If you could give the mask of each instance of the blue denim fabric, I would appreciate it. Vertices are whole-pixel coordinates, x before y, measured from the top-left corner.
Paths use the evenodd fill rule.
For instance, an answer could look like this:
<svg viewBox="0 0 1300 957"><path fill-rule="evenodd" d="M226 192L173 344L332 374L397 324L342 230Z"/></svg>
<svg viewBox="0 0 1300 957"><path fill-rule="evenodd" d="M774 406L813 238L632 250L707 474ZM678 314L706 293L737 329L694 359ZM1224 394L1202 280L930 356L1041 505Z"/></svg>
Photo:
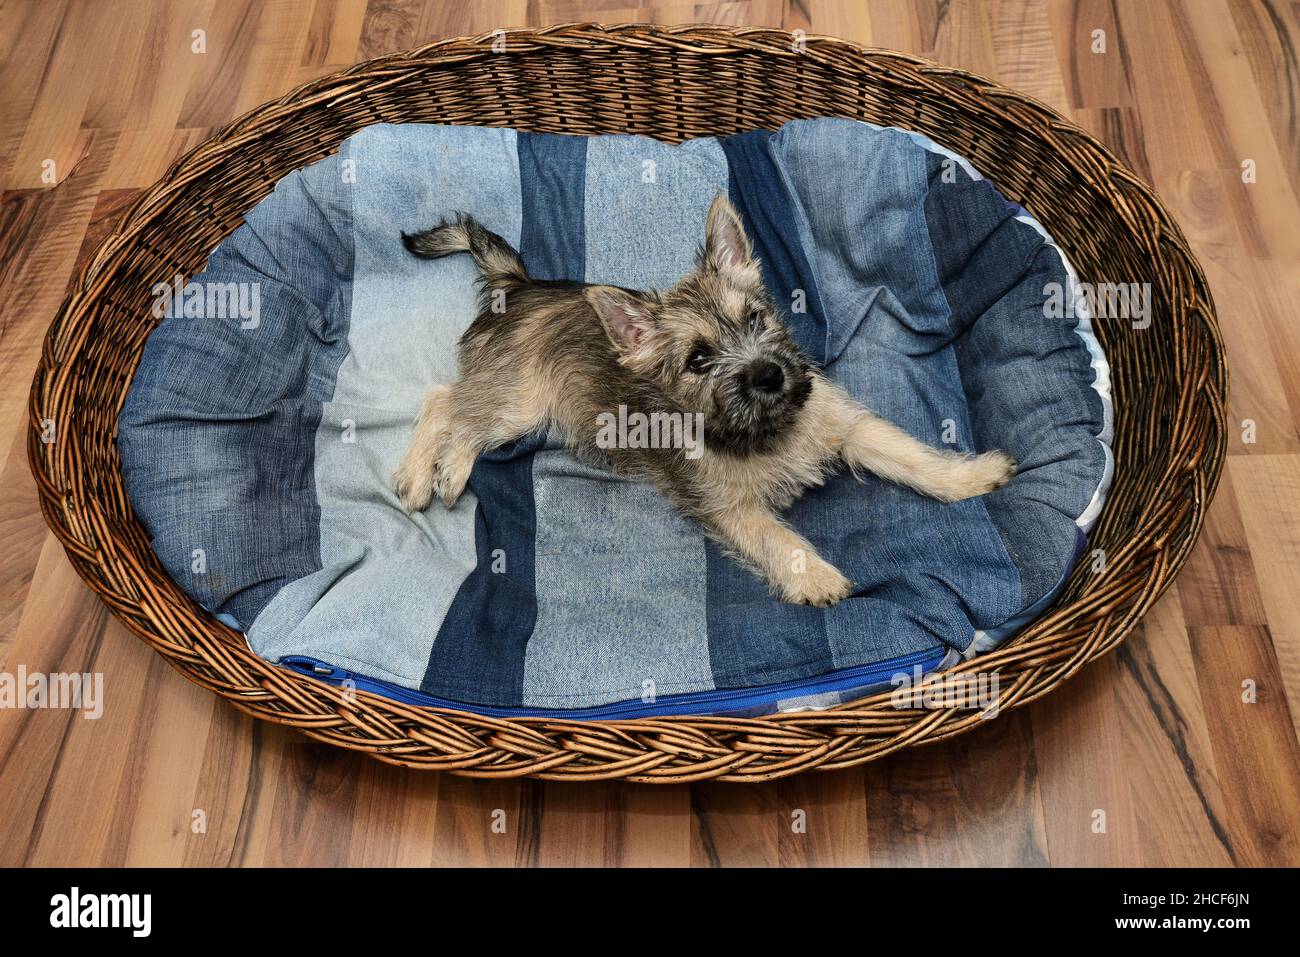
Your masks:
<svg viewBox="0 0 1300 957"><path fill-rule="evenodd" d="M1088 351L1074 331L1075 319L1045 317L1048 284L1069 287L1069 278L1061 258L1040 233L1017 219L1017 208L1007 205L988 182L961 177L946 185L939 156L927 154L929 189L925 204L926 218L951 324L961 384L973 410L972 427L978 443L996 442L1019 462L1015 482L984 497L985 504L1019 570L1024 605L1030 605L1052 590L1072 565L1078 534L1077 519L1088 505L1106 468L1106 450L1095 438L1103 432L1105 416L1101 397L1092 389L1096 376Z"/></svg>
<svg viewBox="0 0 1300 957"><path fill-rule="evenodd" d="M698 528L680 516L652 489L592 469L552 444L534 463L537 536L538 619L526 653L523 703L538 708L577 708L642 696L649 688L656 696L714 689L706 623L705 546ZM716 140L700 140L676 148L641 137L603 137L588 139L583 209L552 206L553 215L580 216L587 261L574 278L638 288L659 288L669 285L689 269L703 232L708 203L727 183L727 162ZM569 232L558 223L552 234Z"/></svg>
<svg viewBox="0 0 1300 957"><path fill-rule="evenodd" d="M461 586L438 631L420 687L422 692L459 700L525 702L525 659L538 622L536 565L538 514L533 486L535 453L544 445L544 436L529 436L502 449L490 450L476 462L469 483L477 499L476 522L477 567ZM516 137L519 190L522 205L518 249L531 276L545 280L575 279L581 274L585 260L582 209L584 198L586 140L574 137L548 136L519 132Z"/></svg>
<svg viewBox="0 0 1300 957"><path fill-rule="evenodd" d="M319 508L312 453L323 402L331 397L335 371L346 355L353 266L351 197L339 174L339 163L348 156L346 144L340 155L284 178L270 197L249 213L244 225L214 251L204 272L189 279L200 290L235 281L258 291L256 324L238 317L187 316L167 306L164 319L148 339L118 422L124 485L165 569L202 606L248 627L282 588L320 569Z"/></svg>
<svg viewBox="0 0 1300 957"><path fill-rule="evenodd" d="M471 488L451 511L439 506L408 518L391 490L390 474L402 456L421 402L430 386L456 378L455 343L476 314L475 270L466 256L452 257L432 265L407 253L398 234L425 228L460 209L469 209L515 245L520 241L521 206L515 132L448 127L433 135L411 136L412 127L378 125L350 139L355 257L347 357L339 366L332 398L324 406L314 448L322 568L278 597L247 632L253 650L272 660L298 652L413 688L421 685L439 627L477 566L477 500Z"/></svg>
<svg viewBox="0 0 1300 957"><path fill-rule="evenodd" d="M752 712L833 704L854 690L799 692L799 681L898 660L955 660L1003 641L1066 575L1110 480L1108 371L1086 319L1043 319L1044 284L1070 281L1069 266L1043 231L961 161L919 136L845 120L806 120L767 132L669 146L643 137L562 137L463 127L375 126L356 134L337 156L290 176L213 255L205 276L262 283L261 325L250 331L230 322L169 318L152 334L119 423L127 489L169 573L204 606L242 621L253 649L270 660L299 656L471 707L575 709L658 696L713 692L784 684ZM475 313L474 269L467 256L427 262L407 255L397 237L463 209L518 246L534 275L660 289L690 268L711 198L723 189L734 197L764 265L765 279L807 351L859 401L932 446L1010 450L1024 470L1005 490L947 507L885 482L842 474L797 501L786 517L858 585L855 596L826 611L781 604L650 489L592 469L543 436L487 453L459 504L406 517L388 485L426 389L455 378L456 341ZM207 572L191 573L193 549L204 548ZM794 289L803 291L807 312L790 311Z"/></svg>

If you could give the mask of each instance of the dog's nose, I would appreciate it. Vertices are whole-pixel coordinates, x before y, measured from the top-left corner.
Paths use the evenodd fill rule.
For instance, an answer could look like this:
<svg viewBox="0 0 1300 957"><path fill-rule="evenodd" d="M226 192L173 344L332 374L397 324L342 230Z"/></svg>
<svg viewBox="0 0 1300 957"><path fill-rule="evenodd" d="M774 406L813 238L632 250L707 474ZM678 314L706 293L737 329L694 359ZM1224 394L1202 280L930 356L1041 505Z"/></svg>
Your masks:
<svg viewBox="0 0 1300 957"><path fill-rule="evenodd" d="M781 391L784 384L784 374L782 369L777 363L765 360L757 363L751 368L750 379L753 388L763 392L774 393Z"/></svg>

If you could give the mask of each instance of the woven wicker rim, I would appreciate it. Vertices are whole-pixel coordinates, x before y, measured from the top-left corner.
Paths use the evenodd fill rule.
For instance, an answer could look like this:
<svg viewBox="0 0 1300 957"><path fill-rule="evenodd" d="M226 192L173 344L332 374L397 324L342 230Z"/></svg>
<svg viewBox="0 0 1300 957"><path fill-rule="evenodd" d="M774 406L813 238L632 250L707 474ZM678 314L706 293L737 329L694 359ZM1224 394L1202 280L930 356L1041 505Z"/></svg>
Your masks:
<svg viewBox="0 0 1300 957"><path fill-rule="evenodd" d="M312 82L245 115L187 154L137 200L86 264L48 332L31 391L28 450L44 516L80 575L120 620L183 674L252 716L299 729L312 738L401 765L477 776L686 782L708 778L757 782L811 769L843 768L970 730L990 715L1034 701L1123 640L1169 584L1197 537L1225 459L1227 378L1212 299L1182 233L1149 188L1095 139L1039 102L978 76L908 55L779 30L582 23L458 38L362 63ZM289 171L327 155L348 135L373 122L445 122L573 133L639 132L669 141L780 124L799 116L843 115L921 131L965 157L1048 227L1087 282L1150 282L1153 309L1150 329L1135 329L1127 319L1094 323L1110 361L1116 407L1115 482L1090 542L1105 560L1081 562L1054 607L1004 647L948 672L958 676L998 675L996 699L985 707L896 707L887 692L828 710L756 718L676 717L597 722L532 718L498 719L458 711L414 707L299 676L253 656L243 639L185 596L159 565L124 493L115 441L116 420L151 323L146 320L151 284L198 271L211 248ZM55 442L41 441L47 419L55 422Z"/></svg>

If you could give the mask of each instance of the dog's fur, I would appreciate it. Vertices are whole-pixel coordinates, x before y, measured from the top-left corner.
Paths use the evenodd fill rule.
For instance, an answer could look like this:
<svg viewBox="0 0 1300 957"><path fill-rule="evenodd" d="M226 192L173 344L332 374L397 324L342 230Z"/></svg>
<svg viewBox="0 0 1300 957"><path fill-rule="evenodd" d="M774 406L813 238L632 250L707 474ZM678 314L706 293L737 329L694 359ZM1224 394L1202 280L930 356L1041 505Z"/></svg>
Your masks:
<svg viewBox="0 0 1300 957"><path fill-rule="evenodd" d="M395 489L407 511L424 510L436 493L449 508L459 499L479 453L551 427L573 448L598 456L618 473L650 481L681 511L697 520L722 547L762 575L780 599L825 607L851 595L854 585L778 517L803 490L820 484L842 462L948 503L988 492L1008 481L1015 464L1000 451L968 456L931 448L867 411L808 365L767 296L740 218L721 193L708 212L705 240L693 270L666 292L640 292L609 286L531 279L510 244L468 216L401 239L413 254L427 259L469 251L482 274L480 312L460 341L458 382L429 392L404 459L394 474ZM682 449L595 448L599 417L620 406L640 413L703 413L704 452L693 459Z"/></svg>

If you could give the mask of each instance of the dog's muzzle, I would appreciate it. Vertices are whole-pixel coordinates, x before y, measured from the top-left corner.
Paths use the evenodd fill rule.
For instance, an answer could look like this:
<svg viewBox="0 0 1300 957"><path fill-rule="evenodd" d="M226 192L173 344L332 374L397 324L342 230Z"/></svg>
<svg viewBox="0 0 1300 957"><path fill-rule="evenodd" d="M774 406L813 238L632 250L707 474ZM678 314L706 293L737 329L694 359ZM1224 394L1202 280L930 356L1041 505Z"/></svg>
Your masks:
<svg viewBox="0 0 1300 957"><path fill-rule="evenodd" d="M811 378L805 366L781 357L757 359L734 373L719 397L721 401L715 421L705 426L711 433L711 443L741 454L765 450L793 423L811 392Z"/></svg>

